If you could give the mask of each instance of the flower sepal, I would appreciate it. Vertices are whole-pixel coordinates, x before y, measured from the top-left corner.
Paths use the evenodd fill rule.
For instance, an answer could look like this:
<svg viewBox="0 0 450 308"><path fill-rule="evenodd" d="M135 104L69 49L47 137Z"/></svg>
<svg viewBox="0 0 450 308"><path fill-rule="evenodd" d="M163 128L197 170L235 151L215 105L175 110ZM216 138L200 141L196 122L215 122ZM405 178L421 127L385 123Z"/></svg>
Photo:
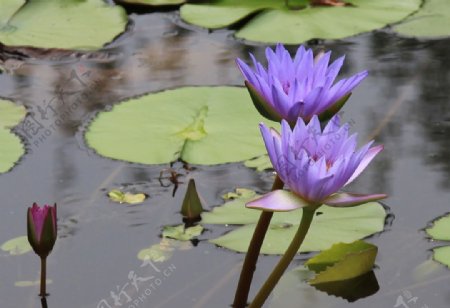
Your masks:
<svg viewBox="0 0 450 308"><path fill-rule="evenodd" d="M339 112L348 100L350 97L352 93L351 92L345 95L323 112L318 115L319 119L321 122L326 121L330 119Z"/></svg>
<svg viewBox="0 0 450 308"><path fill-rule="evenodd" d="M343 193L336 193L331 195L322 202L328 206L335 207L352 207L371 202L377 201L385 198L388 196L385 194L361 194L347 193L341 192Z"/></svg>
<svg viewBox="0 0 450 308"><path fill-rule="evenodd" d="M279 114L267 101L255 88L251 83L246 80L245 83L246 88L247 88L253 103L255 107L261 115L269 120L273 121L280 122L282 118L281 118Z"/></svg>
<svg viewBox="0 0 450 308"><path fill-rule="evenodd" d="M311 207L317 207L316 205L307 202L295 194L289 191L283 190L274 190L245 204L247 208L256 209L273 212L284 212L296 210L300 208Z"/></svg>

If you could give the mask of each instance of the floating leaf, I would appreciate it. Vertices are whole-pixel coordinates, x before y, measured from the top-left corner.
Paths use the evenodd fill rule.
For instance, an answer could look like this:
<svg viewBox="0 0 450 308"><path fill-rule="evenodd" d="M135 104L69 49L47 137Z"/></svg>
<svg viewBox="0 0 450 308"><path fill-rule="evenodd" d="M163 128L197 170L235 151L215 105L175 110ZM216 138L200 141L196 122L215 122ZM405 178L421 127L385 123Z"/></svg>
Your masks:
<svg viewBox="0 0 450 308"><path fill-rule="evenodd" d="M7 252L11 255L21 255L27 253L32 250L32 248L29 243L28 240L27 236L20 236L7 241L0 247L3 251Z"/></svg>
<svg viewBox="0 0 450 308"><path fill-rule="evenodd" d="M450 214L446 215L434 221L432 227L428 228L425 230L430 237L436 240L450 241ZM444 246L442 247L438 247L433 249L434 256L433 257L435 260L449 267L450 267L450 246Z"/></svg>
<svg viewBox="0 0 450 308"><path fill-rule="evenodd" d="M13 284L17 287L26 287L39 286L40 284L40 280L37 280L33 281L18 281ZM52 283L52 280L51 279L47 279L46 282L47 286L48 285Z"/></svg>
<svg viewBox="0 0 450 308"><path fill-rule="evenodd" d="M425 230L429 236L436 240L444 240L449 241L450 239L450 214L440 218L433 222L433 226Z"/></svg>
<svg viewBox="0 0 450 308"><path fill-rule="evenodd" d="M379 289L378 281L373 271L349 280L325 283L319 284L312 286L308 284L308 280L314 276L314 272L309 270L303 266L301 266L291 271L285 273L275 288L273 294L272 300L269 307L299 307L297 303L301 303L301 307L335 307L336 303L335 296L343 298L350 302L375 294ZM316 289L323 292L326 293L317 292Z"/></svg>
<svg viewBox="0 0 450 308"><path fill-rule="evenodd" d="M0 13L0 42L6 45L25 45L46 48L87 49L97 49L113 39L124 30L128 21L125 10L119 6L108 5L101 0L31 0L27 1L7 0L6 11L2 1L2 9Z"/></svg>
<svg viewBox="0 0 450 308"><path fill-rule="evenodd" d="M139 193L135 194L127 192L123 193L122 191L115 189L111 190L108 194L109 197L112 201L120 203L137 204L141 203L146 199L146 195L142 193Z"/></svg>
<svg viewBox="0 0 450 308"><path fill-rule="evenodd" d="M374 265L378 249L375 245L360 240L349 244L343 243L334 244L332 247L320 253L314 257L308 260L305 264L308 268L316 273L316 276L310 280L310 284L318 284L352 279L367 273L371 271Z"/></svg>
<svg viewBox="0 0 450 308"><path fill-rule="evenodd" d="M450 246L444 246L442 247L438 247L433 249L434 256L433 254L434 261L435 260L445 265L450 268Z"/></svg>
<svg viewBox="0 0 450 308"><path fill-rule="evenodd" d="M200 217L200 215L203 211L202 203L201 203L196 187L194 179L190 179L188 185L181 209L181 213L185 218L190 220L194 220Z"/></svg>
<svg viewBox="0 0 450 308"><path fill-rule="evenodd" d="M264 154L266 151L258 127L258 122L263 122L278 129L278 124L266 120L255 110L246 90L239 87L185 87L151 94L114 106L112 111L100 113L98 117L89 127L85 137L89 146L93 147L98 153L107 157L145 164L158 164L167 163L179 159L194 164L216 164L241 161Z"/></svg>
<svg viewBox="0 0 450 308"><path fill-rule="evenodd" d="M203 231L203 227L201 225L197 225L192 227L185 228L184 223L183 225L173 226L165 226L163 229L162 236L165 237L174 239L182 241L187 241L191 240L195 237L199 236L202 232Z"/></svg>
<svg viewBox="0 0 450 308"><path fill-rule="evenodd" d="M423 5L419 11L412 15L399 24L394 27L395 31L402 35L409 36L429 38L438 38L450 35L450 1L446 0L425 0Z"/></svg>
<svg viewBox="0 0 450 308"><path fill-rule="evenodd" d="M258 171L264 171L264 170L273 168L272 165L272 164L268 155L262 155L262 156L248 160L244 162L244 165L249 168L254 168Z"/></svg>
<svg viewBox="0 0 450 308"><path fill-rule="evenodd" d="M175 249L182 250L186 250L192 248L191 242L187 241L188 242L183 242L167 238L163 238L159 244L155 244L147 248L143 249L138 253L137 258L143 261L149 260L156 262L164 262L171 258Z"/></svg>
<svg viewBox="0 0 450 308"><path fill-rule="evenodd" d="M219 0L212 3L184 4L179 11L182 19L189 23L203 27L214 29L225 27L236 24L249 16L251 20L246 23L236 32L235 36L251 41L274 43L280 42L290 44L296 44L317 38L324 39L338 39L385 27L386 25L400 21L418 9L422 0L405 0L401 1L381 0L347 0L354 6L336 7L308 6L304 9L292 10L287 9L283 1L275 0L255 0L249 1L227 0ZM303 1L305 5L309 1Z"/></svg>
<svg viewBox="0 0 450 308"><path fill-rule="evenodd" d="M2 145L2 149L0 152L0 172L5 172L12 168L17 160L24 154L24 148L19 138L10 131L10 129L19 123L24 118L26 111L24 107L15 105L15 104L9 101L0 99L0 144Z"/></svg>
<svg viewBox="0 0 450 308"><path fill-rule="evenodd" d="M252 190L244 188L236 188L235 192L229 192L221 196L225 200L227 200L239 198L250 198L255 196L257 194Z"/></svg>
<svg viewBox="0 0 450 308"><path fill-rule="evenodd" d="M186 0L117 0L118 3L125 4L141 5L156 6L173 6L180 5L186 2Z"/></svg>
<svg viewBox="0 0 450 308"><path fill-rule="evenodd" d="M383 230L386 214L384 207L375 201L352 208L334 208L322 205L318 210L305 240L299 251L303 252L324 250L330 247L335 243L342 242L348 243L366 237ZM226 248L240 252L246 252L257 221L261 212L257 210L247 209L244 204L259 195L254 193L226 202L223 206L215 207L210 213L202 213L202 224L245 225L235 229L216 239L210 240L210 242ZM263 244L261 253L268 254L281 254L285 252L299 225L302 214L302 209L284 213L275 213Z"/></svg>

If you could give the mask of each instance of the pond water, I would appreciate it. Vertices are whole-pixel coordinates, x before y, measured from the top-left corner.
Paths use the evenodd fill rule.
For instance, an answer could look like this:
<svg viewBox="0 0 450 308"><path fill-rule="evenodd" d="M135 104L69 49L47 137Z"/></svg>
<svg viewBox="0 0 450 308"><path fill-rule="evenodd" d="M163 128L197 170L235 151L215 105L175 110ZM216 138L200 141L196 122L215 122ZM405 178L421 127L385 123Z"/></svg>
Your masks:
<svg viewBox="0 0 450 308"><path fill-rule="evenodd" d="M186 85L242 85L243 80L234 63L236 57L248 59L248 52L254 52L259 59L263 58L264 46L248 46L231 38L231 31L209 32L182 26L173 12L131 16L133 23L125 34L99 52L76 55L60 54L38 60L9 60L12 74L0 74L0 96L23 104L44 127L36 136L26 136L23 131L16 130L26 144L27 152L12 171L0 176L0 193L3 197L0 219L0 242L25 234L25 208L33 203L58 202L60 231L55 249L48 259L49 308L94 308L105 298L113 307L111 294L127 283L131 270L139 277L157 276L161 283L145 293L141 290L130 295L133 301L121 307L227 307L231 305L243 255L214 246L205 240L228 231L230 227L217 227L202 234L199 244L189 249L175 251L171 259L154 267L142 265L136 256L141 249L159 243L162 226L182 223L179 211L187 183L184 179L173 198L172 187L162 187L158 179L160 172L169 165L148 166L111 160L96 155L83 141L83 128L97 112L129 98L150 92ZM431 220L449 211L450 189L450 40L423 41L399 38L387 32L375 32L336 42L314 45L314 50L331 49L335 57L346 53L344 73L349 75L367 68L371 74L354 93L344 110L344 119L352 122L361 139L375 138L386 147L367 171L348 190L360 192L384 192L390 194L385 203L392 212L386 223L386 231L367 240L378 246L375 274L379 290L374 294L351 303L308 287L301 292L287 296L271 306L294 307L403 307L402 297L408 307L447 307L450 300L450 273L446 267L430 261L433 248L444 244L428 240L423 230ZM237 163L209 167L196 165L189 171L208 209L223 202L219 196L238 187L246 187L262 192L271 188L272 172L257 172ZM39 259L32 253L16 256L0 255L0 308L39 307L38 287L16 287L16 281L36 281L39 277ZM150 196L144 204L132 206L111 203L106 196L108 190L122 186L144 192ZM279 257L265 256L260 259L251 298ZM46 119L42 119L42 111L55 99L58 107L45 113ZM307 255L300 255L291 267L298 265ZM184 173L181 165L174 164Z"/></svg>

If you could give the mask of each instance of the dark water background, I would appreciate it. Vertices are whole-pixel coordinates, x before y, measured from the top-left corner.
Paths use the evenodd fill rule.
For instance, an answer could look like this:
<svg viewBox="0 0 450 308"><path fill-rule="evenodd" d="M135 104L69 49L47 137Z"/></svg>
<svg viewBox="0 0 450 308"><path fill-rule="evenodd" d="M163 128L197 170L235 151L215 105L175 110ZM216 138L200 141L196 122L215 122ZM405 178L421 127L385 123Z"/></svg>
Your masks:
<svg viewBox="0 0 450 308"><path fill-rule="evenodd" d="M162 188L158 180L159 174L167 165L147 166L110 160L98 156L83 143L83 125L98 111L131 97L154 91L186 85L242 85L243 80L234 63L236 57L248 59L248 52L254 52L259 60L264 58L264 46L248 46L231 38L230 31L209 32L177 25L177 18L171 13L130 16L134 23L127 32L102 51L78 56L56 55L53 59L9 61L13 73L0 75L0 96L25 105L30 113L28 117L40 117L40 110L50 103L59 107L47 113L49 119L41 122L46 126L38 135L29 137L18 131L26 144L27 152L12 171L0 176L1 211L0 220L0 242L25 234L26 207L34 203L59 203L60 233L54 252L48 257L49 308L95 308L103 298L113 303L109 293L126 284L131 270L140 277L158 276L162 283L151 290L151 295L142 294L143 290L131 295L133 301L121 307L227 307L231 304L243 255L216 247L205 240L192 249L177 251L169 261L157 265L159 272L149 266L143 267L136 257L138 251L160 241L159 234L163 225L181 223L179 210L187 182L181 184L176 195L172 198L172 187ZM405 307L399 303L401 295L409 307L444 308L450 301L450 273L446 267L430 261L432 248L446 244L428 240L422 230L433 219L450 211L450 40L422 41L400 38L387 32L375 32L336 42L313 46L315 50L332 49L334 57L347 54L343 74L347 76L367 68L371 74L355 92L345 108L344 120L352 121L362 140L372 138L385 145L385 150L348 190L359 192L387 192L390 197L385 201L395 218L387 224L387 231L368 240L379 247L375 273L380 288L376 294L351 303L310 288L300 295L285 298L280 307ZM261 192L271 188L271 172L258 173L237 163L209 167L197 166L188 174L197 181L197 188L209 207L221 204L220 195L237 187L253 188ZM3 252L0 258L0 308L39 308L38 287L14 287L15 281L38 280L39 260L33 253L12 257ZM106 196L107 190L123 185L151 195L144 204L135 206L112 204ZM278 258L266 256L261 258L253 289L260 285ZM229 229L225 227L206 231L200 239L213 238Z"/></svg>

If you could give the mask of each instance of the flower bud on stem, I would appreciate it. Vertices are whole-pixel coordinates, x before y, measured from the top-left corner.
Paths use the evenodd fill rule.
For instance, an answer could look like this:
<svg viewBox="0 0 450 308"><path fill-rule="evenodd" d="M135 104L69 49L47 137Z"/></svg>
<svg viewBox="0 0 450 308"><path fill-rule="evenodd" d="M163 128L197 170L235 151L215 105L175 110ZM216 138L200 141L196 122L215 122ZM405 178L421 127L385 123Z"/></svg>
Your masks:
<svg viewBox="0 0 450 308"><path fill-rule="evenodd" d="M40 294L38 294L42 297L46 297L47 296L46 291L46 257L41 257L41 267L40 286Z"/></svg>

